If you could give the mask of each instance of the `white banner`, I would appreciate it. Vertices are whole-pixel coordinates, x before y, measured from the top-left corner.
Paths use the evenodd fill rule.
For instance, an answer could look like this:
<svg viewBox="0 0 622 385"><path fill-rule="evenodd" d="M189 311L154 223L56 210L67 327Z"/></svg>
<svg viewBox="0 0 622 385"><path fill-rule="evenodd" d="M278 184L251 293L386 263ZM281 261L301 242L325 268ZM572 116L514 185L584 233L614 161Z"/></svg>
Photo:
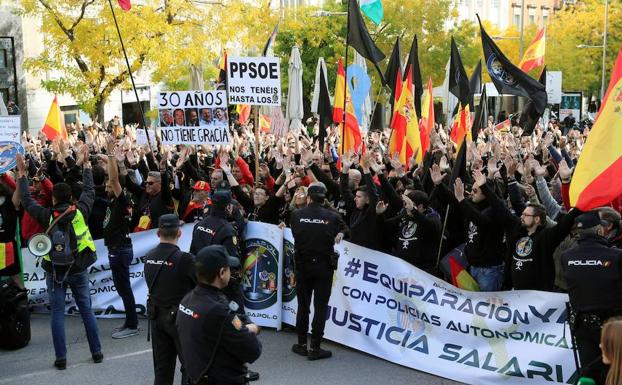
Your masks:
<svg viewBox="0 0 622 385"><path fill-rule="evenodd" d="M565 324L567 295L533 291L493 292L471 292L463 291L420 270L397 258L342 241L336 248L340 253L339 265L335 275L329 306L326 328L326 338L405 366L469 384L483 385L568 383L575 371L569 331Z"/></svg>
<svg viewBox="0 0 622 385"><path fill-rule="evenodd" d="M7 141L21 143L21 116L17 115L12 115L10 116L0 116L0 141Z"/></svg>
<svg viewBox="0 0 622 385"><path fill-rule="evenodd" d="M561 103L562 97L562 71L546 71L546 87L548 104L557 104Z"/></svg>
<svg viewBox="0 0 622 385"><path fill-rule="evenodd" d="M294 255L294 239L290 228L285 228L283 231L283 263L282 276L283 274L282 287L283 292L282 299L282 321L290 325L295 326L296 324L296 316L298 304L297 301L296 281Z"/></svg>
<svg viewBox="0 0 622 385"><path fill-rule="evenodd" d="M246 229L245 237L246 255L242 272L242 285L246 312L253 322L261 326L273 327L279 329L281 328L282 297L282 267L283 231L274 225L256 222L248 222Z"/></svg>
<svg viewBox="0 0 622 385"><path fill-rule="evenodd" d="M281 91L280 68L280 61L278 57L229 57L227 60L227 84L229 100L229 104L243 104L258 105L281 106Z"/></svg>
<svg viewBox="0 0 622 385"><path fill-rule="evenodd" d="M565 323L567 294L532 291L492 292L466 292L425 273L400 259L343 241L335 247L341 254L332 287L325 333L326 338L404 366L465 383L477 385L507 384L536 385L573 383L575 372L569 331ZM273 225L251 222L247 226L246 243L248 257L244 266L243 283L247 314L259 325L279 328L281 320L294 325L297 307L295 296L295 279L288 271L288 254L293 257L293 240L288 229L284 231ZM97 240L98 260L89 270L93 308L98 317L120 317L123 310L122 302L115 291L107 260L107 251L102 241ZM130 275L139 314L144 314L147 288L143 276L144 255L159 243L154 230L132 234L135 257L130 268ZM35 266L33 257L23 248L25 278L31 302L40 310L47 301L45 274L41 268ZM182 250L189 250L193 224L185 224L179 245ZM68 312L77 313L69 290L67 296Z"/></svg>
<svg viewBox="0 0 622 385"><path fill-rule="evenodd" d="M89 269L89 276L92 306L97 317L106 318L122 317L124 310L123 303L117 293L113 283L108 258L108 251L102 239L95 242L98 259ZM159 240L156 234L157 230L150 230L131 234L134 256L130 268L130 282L135 298L138 315L145 315L145 305L147 293L147 287L144 277L144 268L145 254L158 245ZM46 282L46 273L40 266L36 266L36 259L26 248L22 248L22 258L24 266L24 278L29 297L29 303L34 306L35 311L49 310ZM178 244L182 250L188 250L191 242L193 224L185 224L182 228L182 236ZM71 290L67 290L66 305L68 314L79 313L72 295Z"/></svg>
<svg viewBox="0 0 622 385"><path fill-rule="evenodd" d="M171 92L160 92L158 97L159 123L162 143L167 144L229 144L229 138L227 104L225 91L175 91Z"/></svg>
<svg viewBox="0 0 622 385"><path fill-rule="evenodd" d="M147 133L148 133L151 144L154 148L157 147L157 142L155 133L153 130L137 129L136 130L136 143L141 146L150 144L147 138Z"/></svg>

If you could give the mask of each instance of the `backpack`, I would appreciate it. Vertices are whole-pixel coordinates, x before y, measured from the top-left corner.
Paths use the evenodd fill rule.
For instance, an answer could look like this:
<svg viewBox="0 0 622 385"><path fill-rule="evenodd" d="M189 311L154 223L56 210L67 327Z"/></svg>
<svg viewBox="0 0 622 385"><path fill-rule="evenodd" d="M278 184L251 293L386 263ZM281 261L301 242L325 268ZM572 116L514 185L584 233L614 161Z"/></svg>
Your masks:
<svg viewBox="0 0 622 385"><path fill-rule="evenodd" d="M72 220L75 216L75 207L71 207L54 219L47 231L48 234L51 240L52 246L48 256L53 266L62 266L71 267L75 262L75 256L77 249L77 244L75 231L73 227ZM66 215L70 213L74 215Z"/></svg>

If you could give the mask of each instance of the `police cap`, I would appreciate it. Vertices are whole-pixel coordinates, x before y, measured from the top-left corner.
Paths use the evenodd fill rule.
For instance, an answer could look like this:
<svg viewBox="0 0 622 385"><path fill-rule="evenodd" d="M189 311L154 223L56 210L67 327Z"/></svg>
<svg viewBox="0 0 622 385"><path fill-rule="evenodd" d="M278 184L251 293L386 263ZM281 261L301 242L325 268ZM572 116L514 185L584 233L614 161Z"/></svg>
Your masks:
<svg viewBox="0 0 622 385"><path fill-rule="evenodd" d="M225 206L231 203L232 197L231 191L228 189L218 189L213 193L211 198L212 204L220 206Z"/></svg>
<svg viewBox="0 0 622 385"><path fill-rule="evenodd" d="M232 257L223 245L211 245L203 248L198 252L195 258L195 265L197 272L206 275L227 266L232 267L236 267L240 266L240 262L236 257Z"/></svg>
<svg viewBox="0 0 622 385"><path fill-rule="evenodd" d="M602 221L599 216L598 211L591 211L586 213L582 214L575 218L575 224L578 229L586 229L594 227L602 224L606 224L606 221Z"/></svg>
<svg viewBox="0 0 622 385"><path fill-rule="evenodd" d="M175 229L180 227L180 222L179 217L175 214L164 214L159 217L159 228L162 229Z"/></svg>
<svg viewBox="0 0 622 385"><path fill-rule="evenodd" d="M327 190L323 182L314 182L309 185L307 192L310 195L325 197Z"/></svg>

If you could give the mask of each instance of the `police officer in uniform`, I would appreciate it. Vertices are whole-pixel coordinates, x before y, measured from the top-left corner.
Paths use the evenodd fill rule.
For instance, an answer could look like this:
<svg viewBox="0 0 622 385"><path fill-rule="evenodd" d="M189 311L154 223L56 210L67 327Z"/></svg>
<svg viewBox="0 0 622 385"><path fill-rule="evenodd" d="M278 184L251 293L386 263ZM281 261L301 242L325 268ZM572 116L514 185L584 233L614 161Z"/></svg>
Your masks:
<svg viewBox="0 0 622 385"><path fill-rule="evenodd" d="M308 188L307 206L292 212L290 223L295 242L295 256L298 302L296 325L298 337L298 343L291 348L294 353L305 356L310 360L324 359L332 356L331 352L320 348L325 326L327 308L331 290L334 265L334 244L342 239L345 231L345 224L338 213L323 206L327 190L324 184L320 182L314 182ZM314 294L314 318L312 324L311 347L307 350L307 335L309 323L310 299Z"/></svg>
<svg viewBox="0 0 622 385"><path fill-rule="evenodd" d="M239 259L230 255L223 245L213 245L201 249L196 256L195 263L198 285L184 297L179 306L177 325L183 357L187 357L184 364L190 383L196 385L234 385L247 383L245 364L254 362L260 356L262 348L257 336L259 327L236 314L237 305L228 299L223 290L227 286L230 279L232 267L240 267Z"/></svg>
<svg viewBox="0 0 622 385"><path fill-rule="evenodd" d="M182 366L182 383L184 383L184 361L181 354L179 339L175 325L178 306L184 296L195 287L195 278L193 256L180 250L177 243L181 236L180 221L176 214L165 214L160 217L158 235L161 243L145 255L145 279L149 289L148 310L151 319L150 330L152 337L152 342L155 376L154 385L166 385L173 384L175 372L176 361L178 357Z"/></svg>
<svg viewBox="0 0 622 385"><path fill-rule="evenodd" d="M610 247L606 238L603 237L603 227L607 224L601 220L596 210L577 216L575 223L579 233L578 245L564 253L562 257L562 265L567 283L570 302L572 308L571 325L578 349L581 366L584 368L596 360L600 361L601 352L599 348L600 332L602 326L608 318L618 315L622 315L622 250Z"/></svg>

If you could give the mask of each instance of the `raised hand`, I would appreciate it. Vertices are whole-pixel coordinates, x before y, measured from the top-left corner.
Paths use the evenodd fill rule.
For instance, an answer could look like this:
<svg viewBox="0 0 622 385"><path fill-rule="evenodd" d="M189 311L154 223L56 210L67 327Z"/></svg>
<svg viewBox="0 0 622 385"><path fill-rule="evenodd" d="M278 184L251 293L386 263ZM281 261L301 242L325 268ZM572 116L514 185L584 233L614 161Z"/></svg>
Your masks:
<svg viewBox="0 0 622 385"><path fill-rule="evenodd" d="M432 181L434 185L438 185L442 183L443 179L445 178L447 174L441 172L440 166L436 164L433 164L430 170L430 174Z"/></svg>
<svg viewBox="0 0 622 385"><path fill-rule="evenodd" d="M389 206L386 203L382 201L378 201L376 205L376 213L377 215L381 215L385 213Z"/></svg>
<svg viewBox="0 0 622 385"><path fill-rule="evenodd" d="M482 170L473 170L472 174L475 186L479 187L483 186L486 182L486 176L480 171Z"/></svg>
<svg viewBox="0 0 622 385"><path fill-rule="evenodd" d="M460 202L464 200L464 185L460 178L457 178L454 184L454 194L456 199Z"/></svg>
<svg viewBox="0 0 622 385"><path fill-rule="evenodd" d="M559 163L558 172L560 177L562 181L562 182L566 182L566 183L570 181L572 174L572 170L568 165L565 159L564 159Z"/></svg>

